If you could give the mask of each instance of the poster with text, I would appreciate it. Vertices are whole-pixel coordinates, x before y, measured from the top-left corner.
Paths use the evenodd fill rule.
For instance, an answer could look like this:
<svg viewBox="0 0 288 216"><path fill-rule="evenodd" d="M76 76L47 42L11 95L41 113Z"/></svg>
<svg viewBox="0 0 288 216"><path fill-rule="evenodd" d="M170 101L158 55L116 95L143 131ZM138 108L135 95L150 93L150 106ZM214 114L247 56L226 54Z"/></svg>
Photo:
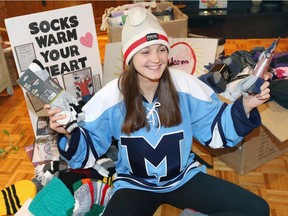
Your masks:
<svg viewBox="0 0 288 216"><path fill-rule="evenodd" d="M31 14L5 19L5 23L19 76L22 76L34 59L40 61L54 81L67 91L79 101L83 101L83 92L92 96L102 87L102 69L96 30L94 20L93 9L90 3L81 5ZM23 89L35 136L48 135L52 133L46 125L50 122L44 117L48 115L43 108L43 103Z"/></svg>
<svg viewBox="0 0 288 216"><path fill-rule="evenodd" d="M210 63L214 63L216 55L218 43L218 39L202 38L169 38L170 49L169 58L169 63L170 67L175 67L197 77L208 72L205 66L209 65Z"/></svg>

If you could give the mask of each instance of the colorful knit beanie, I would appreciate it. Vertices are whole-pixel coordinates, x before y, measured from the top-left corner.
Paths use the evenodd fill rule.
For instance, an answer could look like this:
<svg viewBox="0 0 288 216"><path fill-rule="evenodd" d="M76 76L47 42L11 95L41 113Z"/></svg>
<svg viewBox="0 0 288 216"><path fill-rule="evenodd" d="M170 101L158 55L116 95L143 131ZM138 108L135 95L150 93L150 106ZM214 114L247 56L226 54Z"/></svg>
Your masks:
<svg viewBox="0 0 288 216"><path fill-rule="evenodd" d="M94 180L87 178L89 179L83 179L79 181L74 183L73 187L75 191L74 194L75 203L72 215L75 216L80 215L84 215L92 210L92 208L95 213L97 211L102 212L104 208L107 204L109 201L111 197L111 188L106 184L101 181Z"/></svg>
<svg viewBox="0 0 288 216"><path fill-rule="evenodd" d="M59 178L55 177L35 196L35 197L31 203L28 208L30 212L34 215L41 216L65 216L67 215L66 211L74 207L74 197L65 185Z"/></svg>
<svg viewBox="0 0 288 216"><path fill-rule="evenodd" d="M0 215L11 215L16 213L29 198L34 198L37 192L37 189L35 184L30 180L21 180L12 185L1 190L0 195Z"/></svg>
<svg viewBox="0 0 288 216"><path fill-rule="evenodd" d="M156 17L152 14L146 9L141 7L136 7L129 10L126 19L125 23L122 30L122 47L124 62L128 65L131 59L134 55L136 53L143 48L152 45L157 44L161 44L166 46L169 50L170 48L168 38L166 33L159 23Z"/></svg>

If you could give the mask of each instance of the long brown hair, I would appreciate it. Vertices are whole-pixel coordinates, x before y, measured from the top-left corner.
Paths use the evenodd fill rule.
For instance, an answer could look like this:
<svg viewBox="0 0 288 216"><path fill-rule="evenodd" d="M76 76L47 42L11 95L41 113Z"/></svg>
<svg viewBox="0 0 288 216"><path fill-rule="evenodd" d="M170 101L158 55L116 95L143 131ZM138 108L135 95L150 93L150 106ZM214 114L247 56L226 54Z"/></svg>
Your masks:
<svg viewBox="0 0 288 216"><path fill-rule="evenodd" d="M129 134L140 129L141 128L145 127L149 128L148 123L146 116L145 110L142 103L142 96L139 85L139 81L137 71L134 65L132 60L124 73L122 73L119 79L118 85L121 92L123 96L125 105L126 111L124 122L122 126L122 132ZM159 82L158 91L158 100L161 105L158 112L161 123L162 126L169 127L177 125L181 123L182 119L179 106L179 98L175 87L172 81L169 70L167 66Z"/></svg>

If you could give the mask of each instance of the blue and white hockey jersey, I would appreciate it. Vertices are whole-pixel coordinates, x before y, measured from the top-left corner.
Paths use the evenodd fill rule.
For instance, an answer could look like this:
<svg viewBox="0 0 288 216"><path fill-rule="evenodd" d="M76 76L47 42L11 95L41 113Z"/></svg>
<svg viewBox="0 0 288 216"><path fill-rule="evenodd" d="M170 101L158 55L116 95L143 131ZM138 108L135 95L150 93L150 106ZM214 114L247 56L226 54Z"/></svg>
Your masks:
<svg viewBox="0 0 288 216"><path fill-rule="evenodd" d="M198 166L198 162L194 160L194 154L190 152L192 147L193 137L204 145L214 148L233 147L253 129L260 126L261 120L258 110L254 109L247 118L241 98L233 103L228 105L219 100L211 88L197 78L186 73L175 69L169 69L179 95L182 118L182 124L172 127L163 127L159 121L157 110L162 106L156 99L150 104L143 100L143 105L147 111L147 118L151 129L143 128L128 135L121 132L121 128L125 115L125 108L122 95L119 91L117 79L109 83L96 93L90 101L84 106L85 120L81 122L80 127L74 130L69 143L65 136L60 135L58 145L61 156L67 161L71 168L93 167L97 159L107 151L111 143L112 137L118 140L118 160L115 165L118 176L114 182L114 190L122 188L134 188L158 192L168 192L176 189L193 177L199 171L205 172L205 166Z"/></svg>

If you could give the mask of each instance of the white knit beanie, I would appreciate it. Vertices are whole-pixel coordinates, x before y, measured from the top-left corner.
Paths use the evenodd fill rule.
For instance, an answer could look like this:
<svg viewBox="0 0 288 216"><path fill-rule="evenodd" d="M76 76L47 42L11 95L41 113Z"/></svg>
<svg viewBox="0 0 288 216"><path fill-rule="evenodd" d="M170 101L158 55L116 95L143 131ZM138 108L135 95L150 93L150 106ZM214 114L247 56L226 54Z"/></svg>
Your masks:
<svg viewBox="0 0 288 216"><path fill-rule="evenodd" d="M152 45L157 44L161 44L166 46L169 51L170 48L168 38L166 33L159 23L156 17L152 14L146 9L141 7L136 7L129 10L126 19L125 23L122 30L122 47L124 62L128 65L131 59L134 55L136 53L143 48Z"/></svg>

